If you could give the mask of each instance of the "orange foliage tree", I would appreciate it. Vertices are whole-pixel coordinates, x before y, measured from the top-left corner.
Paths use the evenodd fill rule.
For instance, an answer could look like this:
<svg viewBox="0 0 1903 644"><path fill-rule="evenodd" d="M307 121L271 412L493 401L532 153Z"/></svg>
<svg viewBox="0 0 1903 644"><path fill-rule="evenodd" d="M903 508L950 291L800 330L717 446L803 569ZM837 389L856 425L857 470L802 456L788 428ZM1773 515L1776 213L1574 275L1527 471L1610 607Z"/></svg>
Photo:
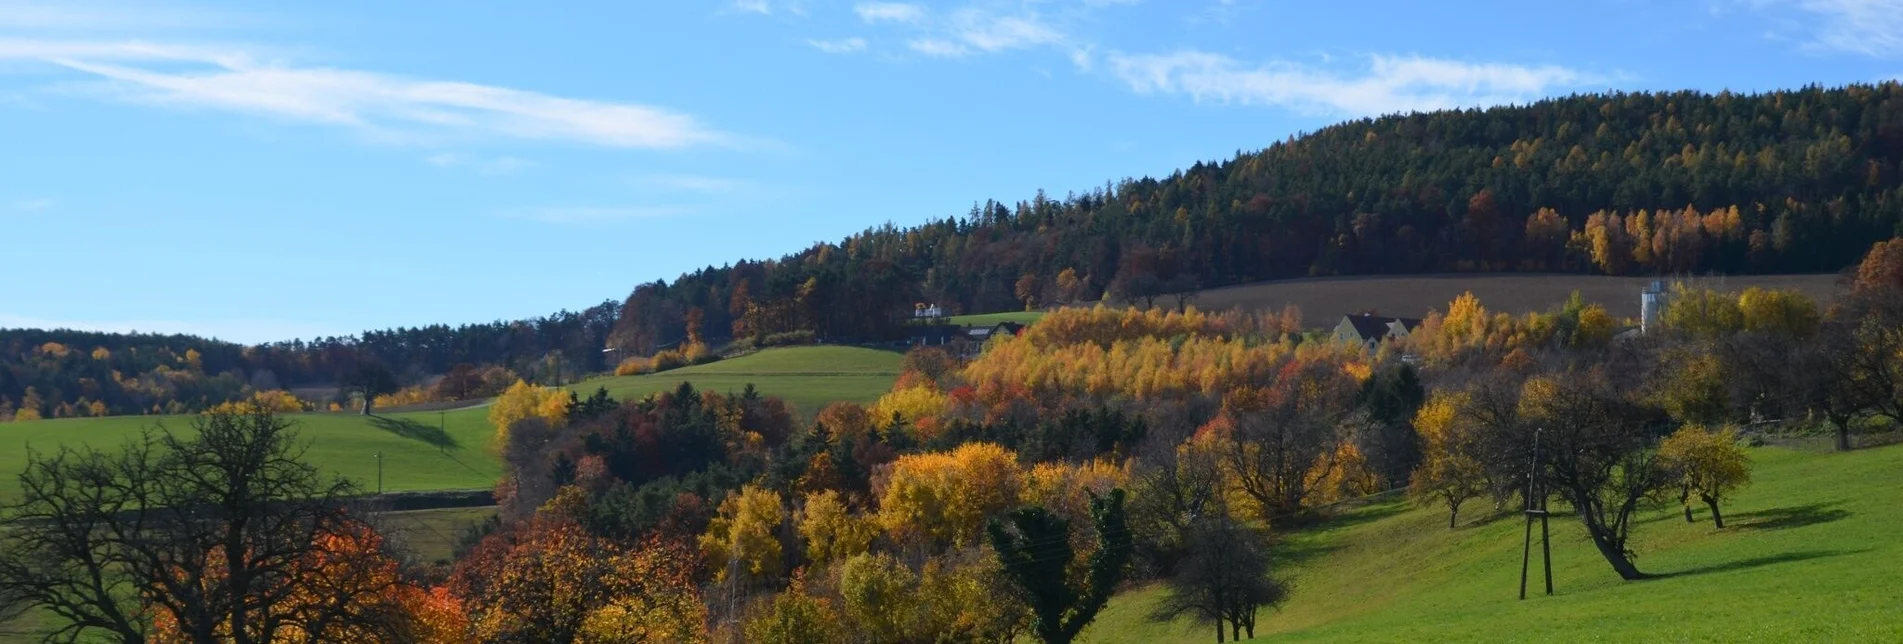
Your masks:
<svg viewBox="0 0 1903 644"><path fill-rule="evenodd" d="M582 492L568 487L534 517L487 538L459 562L447 586L469 616L471 641L596 642L689 642L705 640L706 613L695 584L697 554L685 545L655 538L630 546L590 534L577 520Z"/></svg>

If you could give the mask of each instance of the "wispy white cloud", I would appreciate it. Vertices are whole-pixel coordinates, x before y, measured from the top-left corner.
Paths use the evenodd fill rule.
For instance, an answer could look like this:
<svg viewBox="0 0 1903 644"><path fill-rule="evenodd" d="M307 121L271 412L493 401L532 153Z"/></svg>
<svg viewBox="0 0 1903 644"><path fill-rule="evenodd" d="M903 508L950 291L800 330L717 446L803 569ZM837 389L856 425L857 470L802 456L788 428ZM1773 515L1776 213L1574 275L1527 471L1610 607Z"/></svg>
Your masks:
<svg viewBox="0 0 1903 644"><path fill-rule="evenodd" d="M77 30L92 31L165 29L195 27L216 27L253 22L257 19L228 12L152 4L104 3L88 0L0 0L0 28L38 30Z"/></svg>
<svg viewBox="0 0 1903 644"><path fill-rule="evenodd" d="M635 103L569 98L516 89L465 82L416 79L380 73L262 61L246 50L189 44L16 39L0 38L0 61L35 61L83 73L99 81L98 94L126 102L170 107L228 111L355 128L392 136L480 136L556 141L622 148L676 149L701 145L735 145L737 138L703 125L697 118L669 109Z"/></svg>
<svg viewBox="0 0 1903 644"><path fill-rule="evenodd" d="M685 174L654 174L637 177L632 181L637 187L648 190L693 192L702 193L729 193L741 191L751 187L751 183L741 179Z"/></svg>
<svg viewBox="0 0 1903 644"><path fill-rule="evenodd" d="M864 51L867 47L867 43L863 38L851 37L837 40L825 40L809 39L807 43L823 52L834 54L846 54Z"/></svg>
<svg viewBox="0 0 1903 644"><path fill-rule="evenodd" d="M1600 76L1553 65L1532 66L1498 63L1476 63L1420 57L1370 56L1366 67L1347 73L1283 61L1252 65L1222 55L1197 51L1183 51L1164 55L1112 53L1105 58L1112 72L1133 90L1143 94L1181 94L1200 102L1277 106L1305 113L1328 115L1368 115L1526 102L1565 89L1578 88L1605 81Z"/></svg>
<svg viewBox="0 0 1903 644"><path fill-rule="evenodd" d="M1835 51L1887 59L1903 58L1903 0L1748 0L1749 4L1759 8L1777 6L1793 9L1804 15L1806 22L1795 28L1806 33L1798 38L1805 48L1817 51Z"/></svg>
<svg viewBox="0 0 1903 644"><path fill-rule="evenodd" d="M511 156L502 156L491 158L476 158L454 153L440 153L427 156L424 160L434 166L448 168L467 168L481 175L490 176L509 174L534 166L534 162Z"/></svg>
<svg viewBox="0 0 1903 644"><path fill-rule="evenodd" d="M734 0L732 4L733 10L744 13L750 13L762 15L773 15L781 12L797 16L806 16L806 10L804 4L798 0Z"/></svg>
<svg viewBox="0 0 1903 644"><path fill-rule="evenodd" d="M48 210L58 205L58 200L50 197L38 197L16 200L8 204L9 209L16 212L30 213Z"/></svg>
<svg viewBox="0 0 1903 644"><path fill-rule="evenodd" d="M999 12L987 7L967 7L936 18L929 18L921 11L906 20L884 18L877 20L867 17L866 5L859 5L860 15L868 21L903 22L914 30L916 35L907 40L908 49L930 57L951 58L1049 46L1065 48L1074 56L1089 47L1073 43L1071 37L1043 16L1034 12ZM883 9L873 15L884 15L897 12L889 9Z"/></svg>
<svg viewBox="0 0 1903 644"><path fill-rule="evenodd" d="M964 43L980 51L991 52L1065 43L1067 36L1036 15L997 15L975 10L966 10L954 14L951 32Z"/></svg>
<svg viewBox="0 0 1903 644"><path fill-rule="evenodd" d="M916 52L929 56L947 58L964 56L970 53L970 49L958 43L936 38L918 38L907 41L908 48Z"/></svg>
<svg viewBox="0 0 1903 644"><path fill-rule="evenodd" d="M866 2L855 5L854 10L859 18L868 23L895 23L914 24L924 21L927 12L921 5L895 2Z"/></svg>
<svg viewBox="0 0 1903 644"><path fill-rule="evenodd" d="M348 332L323 326L280 319L260 318L241 318L192 321L154 319L99 320L53 319L0 312L0 328L61 329L122 333L134 332L172 334L189 334L248 344L341 335Z"/></svg>
<svg viewBox="0 0 1903 644"><path fill-rule="evenodd" d="M683 206L617 206L607 207L585 206L545 207L504 213L505 217L565 225L591 225L633 220L675 217L691 214L694 209Z"/></svg>

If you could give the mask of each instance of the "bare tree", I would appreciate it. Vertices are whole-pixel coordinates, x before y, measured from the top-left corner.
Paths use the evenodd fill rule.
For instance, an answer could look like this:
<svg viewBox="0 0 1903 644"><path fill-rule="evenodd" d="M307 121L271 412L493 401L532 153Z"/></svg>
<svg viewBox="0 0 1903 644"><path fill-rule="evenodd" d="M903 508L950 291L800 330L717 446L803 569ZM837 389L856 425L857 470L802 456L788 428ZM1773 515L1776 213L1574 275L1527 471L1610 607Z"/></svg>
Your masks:
<svg viewBox="0 0 1903 644"><path fill-rule="evenodd" d="M1167 621L1186 616L1214 625L1218 643L1225 641L1225 622L1231 639L1254 638L1256 615L1261 608L1275 606L1286 599L1288 592L1286 585L1271 575L1267 541L1261 534L1222 514L1200 518L1190 528L1187 535L1189 554L1175 574L1165 582L1167 593L1151 614L1153 620Z"/></svg>
<svg viewBox="0 0 1903 644"><path fill-rule="evenodd" d="M367 573L382 553L337 546L374 532L349 502L354 489L348 482L325 477L306 462L289 423L264 409L245 413L214 413L193 420L194 432L183 438L160 427L143 432L116 451L63 448L51 456L32 451L20 480L23 499L0 510L0 595L16 613L39 608L64 620L46 638L69 643L104 636L123 642L146 641L161 613L179 635L193 642L274 642L296 634L313 641L340 638L399 642L408 628L406 614L381 599L397 578Z"/></svg>

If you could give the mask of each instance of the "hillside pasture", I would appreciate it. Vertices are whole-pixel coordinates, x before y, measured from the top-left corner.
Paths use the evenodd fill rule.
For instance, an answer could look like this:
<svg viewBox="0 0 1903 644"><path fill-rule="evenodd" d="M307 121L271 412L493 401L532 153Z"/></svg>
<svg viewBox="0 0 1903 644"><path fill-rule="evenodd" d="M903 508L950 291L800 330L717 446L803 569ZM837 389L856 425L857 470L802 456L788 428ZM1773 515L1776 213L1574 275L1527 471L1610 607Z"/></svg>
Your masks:
<svg viewBox="0 0 1903 644"><path fill-rule="evenodd" d="M1569 274L1438 274L1414 276L1357 276L1284 280L1204 290L1190 302L1200 310L1215 311L1240 307L1246 309L1278 309L1291 304L1300 308L1308 327L1332 326L1342 315L1367 311L1398 317L1425 317L1430 310L1446 311L1449 303L1464 292L1472 291L1489 310L1519 314L1547 310L1564 302L1575 289L1586 302L1603 304L1614 317L1635 318L1639 315L1640 291L1656 277L1615 277ZM1733 291L1753 287L1799 290L1825 306L1843 293L1836 274L1808 274L1804 275L1746 275L1685 278L1690 283L1723 291Z"/></svg>
<svg viewBox="0 0 1903 644"><path fill-rule="evenodd" d="M994 325L1004 322L1013 322L1026 325L1033 324L1045 315L1045 311L1008 311L1006 312L950 316L947 320L953 324L972 326L983 326Z"/></svg>
<svg viewBox="0 0 1903 644"><path fill-rule="evenodd" d="M1895 574L1903 543L1894 536L1903 530L1903 445L1842 453L1811 453L1768 447L1751 449L1755 482L1726 507L1727 529L1715 530L1701 507L1696 524L1686 524L1676 506L1654 510L1635 524L1633 543L1640 568L1657 577L1637 582L1622 582L1586 539L1582 526L1556 505L1552 526L1555 596L1544 597L1536 544L1528 600L1517 601L1524 523L1513 511L1467 521L1450 531L1441 507L1415 507L1397 498L1352 510L1317 528L1286 533L1275 548L1275 565L1293 581L1292 597L1284 607L1259 613L1257 636L1279 641L1382 642L1407 641L1767 641L1903 641L1903 611L1898 610L1903 583ZM1157 624L1146 617L1164 591L1153 586L1116 596L1083 640L1103 644L1214 641L1208 627L1182 622Z"/></svg>
<svg viewBox="0 0 1903 644"><path fill-rule="evenodd" d="M402 491L491 488L501 473L486 408L466 408L453 411L380 414L366 417L353 413L309 413L288 415L303 442L308 443L307 461L321 469L354 481L366 491L376 491L379 452L382 456L383 490ZM17 498L17 476L26 466L28 446L45 453L54 452L62 445L116 448L145 428L161 425L175 432L191 433L193 415L56 419L0 425L0 498Z"/></svg>
<svg viewBox="0 0 1903 644"><path fill-rule="evenodd" d="M681 382L689 382L697 389L736 394L750 383L764 395L781 397L793 403L802 417L810 419L827 403L837 401L870 403L889 390L900 370L901 354L890 351L846 346L820 345L768 349L734 358L652 374L594 379L571 385L571 389L584 396L605 387L611 396L619 400L634 399L676 388Z"/></svg>

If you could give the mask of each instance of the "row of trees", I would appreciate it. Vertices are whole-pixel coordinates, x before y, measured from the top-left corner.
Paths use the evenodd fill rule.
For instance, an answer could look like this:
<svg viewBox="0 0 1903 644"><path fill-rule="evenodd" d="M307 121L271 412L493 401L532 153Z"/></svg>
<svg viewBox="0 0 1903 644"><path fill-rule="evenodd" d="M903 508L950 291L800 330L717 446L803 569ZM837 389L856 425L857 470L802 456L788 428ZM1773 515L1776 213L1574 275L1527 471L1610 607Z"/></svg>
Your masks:
<svg viewBox="0 0 1903 644"><path fill-rule="evenodd" d="M134 414L189 413L271 390L337 386L345 394L388 395L406 387L416 387L408 398L456 399L505 387L519 375L534 381L557 383L613 368L600 351L620 314L621 304L610 301L584 310L519 321L367 331L357 336L316 338L247 346L188 335L126 334L63 330L0 329L0 420ZM437 373L458 377L454 391L420 387ZM511 374L497 384L470 384L490 369Z"/></svg>

